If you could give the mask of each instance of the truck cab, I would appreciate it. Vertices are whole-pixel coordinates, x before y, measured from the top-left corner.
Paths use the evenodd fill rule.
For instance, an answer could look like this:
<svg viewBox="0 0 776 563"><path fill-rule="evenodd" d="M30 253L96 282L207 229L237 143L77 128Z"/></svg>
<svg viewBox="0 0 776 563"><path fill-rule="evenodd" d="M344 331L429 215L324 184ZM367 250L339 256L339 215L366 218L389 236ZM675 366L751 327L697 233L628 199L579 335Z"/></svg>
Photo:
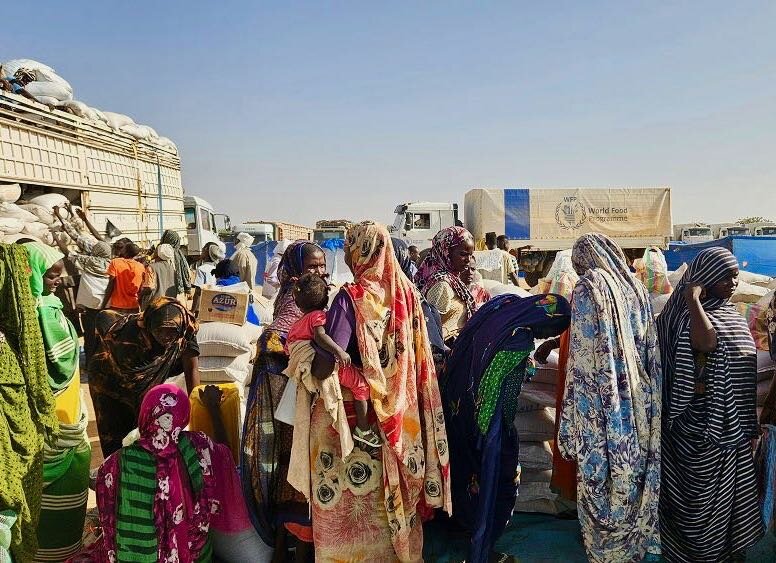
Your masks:
<svg viewBox="0 0 776 563"><path fill-rule="evenodd" d="M694 244L708 242L714 240L712 229L707 225L700 223L695 223L691 224L682 224L674 226L674 240L683 242L687 244Z"/></svg>
<svg viewBox="0 0 776 563"><path fill-rule="evenodd" d="M254 244L275 240L275 227L272 223L260 222L251 222L249 221L235 225L232 230L233 235L240 233L244 233L248 234L254 238Z"/></svg>
<svg viewBox="0 0 776 563"><path fill-rule="evenodd" d="M750 232L748 227L740 224L726 224L722 225L716 226L714 228L715 239L720 239L731 236L748 236Z"/></svg>
<svg viewBox="0 0 776 563"><path fill-rule="evenodd" d="M776 224L762 224L754 227L752 231L752 235L757 237L772 236L776 236Z"/></svg>
<svg viewBox="0 0 776 563"><path fill-rule="evenodd" d="M395 212L396 216L393 225L389 227L390 234L403 240L409 245L417 246L421 251L431 247L431 242L434 236L442 229L460 224L458 213L458 205L454 203L412 202L402 204L396 207Z"/></svg>
<svg viewBox="0 0 776 563"><path fill-rule="evenodd" d="M227 227L229 223L228 216L214 213L213 207L208 202L201 198L187 195L184 199L184 210L188 242L185 252L189 258L195 260L199 259L203 248L209 243L220 243L216 221L216 216L224 216Z"/></svg>

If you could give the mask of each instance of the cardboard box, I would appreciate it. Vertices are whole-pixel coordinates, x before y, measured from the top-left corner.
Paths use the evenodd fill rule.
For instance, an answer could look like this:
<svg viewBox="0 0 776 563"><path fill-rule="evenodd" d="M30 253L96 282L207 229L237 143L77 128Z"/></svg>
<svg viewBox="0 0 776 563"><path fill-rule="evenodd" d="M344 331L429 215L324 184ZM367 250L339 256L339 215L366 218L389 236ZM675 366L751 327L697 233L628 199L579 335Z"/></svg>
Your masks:
<svg viewBox="0 0 776 563"><path fill-rule="evenodd" d="M202 290L198 317L200 322L223 322L242 326L246 323L249 300L249 290L245 289L232 290L228 287L205 286Z"/></svg>

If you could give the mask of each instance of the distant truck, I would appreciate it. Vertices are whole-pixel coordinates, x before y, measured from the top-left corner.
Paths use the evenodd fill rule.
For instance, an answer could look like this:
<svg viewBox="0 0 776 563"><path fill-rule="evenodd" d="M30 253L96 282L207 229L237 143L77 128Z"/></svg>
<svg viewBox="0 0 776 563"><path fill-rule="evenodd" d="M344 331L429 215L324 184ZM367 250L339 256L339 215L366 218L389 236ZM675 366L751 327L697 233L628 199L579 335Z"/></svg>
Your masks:
<svg viewBox="0 0 776 563"><path fill-rule="evenodd" d="M719 224L711 225L713 239L719 239L731 236L747 236L751 233L747 225L735 224Z"/></svg>
<svg viewBox="0 0 776 563"><path fill-rule="evenodd" d="M191 261L196 261L200 257L202 249L210 242L220 242L219 231L216 221L216 217L222 217L225 229L230 231L230 219L228 215L215 213L213 207L204 199L195 196L185 195L184 200L184 211L186 223L188 241L186 245L185 252Z"/></svg>
<svg viewBox="0 0 776 563"><path fill-rule="evenodd" d="M258 220L256 221L246 221L239 224L233 225L230 233L225 238L227 242L233 242L236 235L242 232L249 234L254 237L256 244L268 241L295 240L312 240L313 229L305 226L283 222L275 222Z"/></svg>
<svg viewBox="0 0 776 563"><path fill-rule="evenodd" d="M340 239L344 239L347 233L348 229L352 227L354 223L348 220L343 219L339 220L321 220L316 223L316 227L313 231L313 241L319 244L323 243L328 240Z"/></svg>
<svg viewBox="0 0 776 563"><path fill-rule="evenodd" d="M752 236L761 237L767 237L776 236L776 224L772 223L764 223L760 224L754 224L750 225L750 228Z"/></svg>
<svg viewBox="0 0 776 563"><path fill-rule="evenodd" d="M689 223L687 224L678 224L673 226L673 241L689 244L696 244L711 241L715 239L712 229L709 225L702 223Z"/></svg>
<svg viewBox="0 0 776 563"><path fill-rule="evenodd" d="M666 248L671 238L671 193L668 187L652 188L491 189L472 189L464 195L464 226L473 234L479 248L483 245L486 233L506 234L513 248L527 247L520 254L520 267L531 285L547 273L558 251L571 248L578 237L584 233L599 232L611 237L633 258L640 257L647 246ZM439 230L460 223L458 204L452 203L411 202L397 206L395 219L390 232L422 250L429 248L433 237Z"/></svg>

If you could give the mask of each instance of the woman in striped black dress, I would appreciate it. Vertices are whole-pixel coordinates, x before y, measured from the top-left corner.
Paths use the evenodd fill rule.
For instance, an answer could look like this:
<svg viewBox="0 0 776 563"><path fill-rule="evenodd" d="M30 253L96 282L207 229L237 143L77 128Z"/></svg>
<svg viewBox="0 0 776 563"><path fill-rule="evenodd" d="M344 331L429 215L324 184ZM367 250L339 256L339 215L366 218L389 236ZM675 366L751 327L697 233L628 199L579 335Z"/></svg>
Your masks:
<svg viewBox="0 0 776 563"><path fill-rule="evenodd" d="M763 536L763 527L756 484L752 451L753 440L758 434L756 411L756 349L745 320L728 301L737 285L738 267L735 257L724 248L710 248L700 253L690 266L657 321L665 380L663 414L664 425L662 442L663 464L660 512L663 555L668 561L729 561L738 559Z"/></svg>

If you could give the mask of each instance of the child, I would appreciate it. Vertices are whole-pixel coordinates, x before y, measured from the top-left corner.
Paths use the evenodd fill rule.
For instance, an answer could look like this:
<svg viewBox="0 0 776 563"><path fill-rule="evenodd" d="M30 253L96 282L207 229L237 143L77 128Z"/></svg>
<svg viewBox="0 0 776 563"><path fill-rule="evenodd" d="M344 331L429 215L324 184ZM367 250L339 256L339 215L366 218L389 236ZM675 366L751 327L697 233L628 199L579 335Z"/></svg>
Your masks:
<svg viewBox="0 0 776 563"><path fill-rule="evenodd" d="M305 315L293 325L287 336L286 348L287 352L292 343L301 340L312 340L319 346L334 356L339 363L339 377L341 385L351 390L354 397L357 425L353 438L370 447L381 447L380 437L371 428L367 416L370 387L358 369L352 366L349 354L338 345L325 331L326 316L325 309L328 303L328 286L321 276L313 274L305 274L296 282L293 292L295 303Z"/></svg>

